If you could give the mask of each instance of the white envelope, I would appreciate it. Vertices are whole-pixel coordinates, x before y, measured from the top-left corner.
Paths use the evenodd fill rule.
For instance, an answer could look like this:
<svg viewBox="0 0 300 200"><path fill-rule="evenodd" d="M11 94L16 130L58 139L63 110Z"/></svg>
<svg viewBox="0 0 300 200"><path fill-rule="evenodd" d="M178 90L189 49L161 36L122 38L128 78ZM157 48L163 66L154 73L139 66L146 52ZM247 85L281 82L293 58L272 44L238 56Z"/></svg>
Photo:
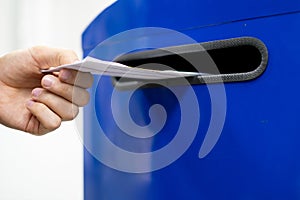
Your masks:
<svg viewBox="0 0 300 200"><path fill-rule="evenodd" d="M135 67L130 67L116 62L106 61L98 59L91 57L87 57L81 61L75 63L63 65L53 68L46 70L40 70L44 73L58 71L64 68L67 69L71 69L78 70L84 72L89 72L93 74L105 75L108 76L128 78L139 79L157 80L162 79L178 78L183 77L202 76L208 74L196 72L187 72L167 70L158 70L146 69Z"/></svg>

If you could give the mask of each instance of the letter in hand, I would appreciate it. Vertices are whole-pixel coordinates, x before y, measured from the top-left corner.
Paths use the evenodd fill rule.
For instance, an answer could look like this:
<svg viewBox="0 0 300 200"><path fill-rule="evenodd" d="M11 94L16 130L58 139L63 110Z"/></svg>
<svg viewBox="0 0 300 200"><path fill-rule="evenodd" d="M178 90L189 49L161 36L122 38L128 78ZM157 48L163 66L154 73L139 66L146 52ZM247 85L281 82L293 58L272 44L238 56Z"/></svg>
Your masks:
<svg viewBox="0 0 300 200"><path fill-rule="evenodd" d="M91 74L86 72L81 72L69 69L63 69L58 72L54 72L50 74L45 74L41 73L41 69L47 69L51 67L75 62L79 59L74 52L69 50L41 46L37 46L26 50L21 50L12 52L5 55L0 58L0 114L0 122L6 126L36 135L42 135L52 131L59 127L62 121L72 120L78 115L78 107L86 105L89 100L89 94L86 89L90 87L93 82L93 78Z"/></svg>

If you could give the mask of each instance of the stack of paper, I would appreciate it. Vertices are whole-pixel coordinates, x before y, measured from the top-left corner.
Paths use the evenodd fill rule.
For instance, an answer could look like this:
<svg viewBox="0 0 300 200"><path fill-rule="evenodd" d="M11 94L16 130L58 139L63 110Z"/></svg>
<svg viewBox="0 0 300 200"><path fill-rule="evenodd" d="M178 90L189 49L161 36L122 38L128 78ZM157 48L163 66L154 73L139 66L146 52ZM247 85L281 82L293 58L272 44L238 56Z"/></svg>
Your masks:
<svg viewBox="0 0 300 200"><path fill-rule="evenodd" d="M204 75L203 73L193 72L186 72L167 70L158 70L146 69L135 67L131 67L115 62L105 61L90 57L86 57L84 60L71 64L62 65L57 67L46 70L42 70L43 73L49 72L53 72L58 71L64 68L78 70L84 72L89 72L93 74L107 75L108 76L128 78L139 79L157 80L162 79L178 78L183 77L200 76Z"/></svg>

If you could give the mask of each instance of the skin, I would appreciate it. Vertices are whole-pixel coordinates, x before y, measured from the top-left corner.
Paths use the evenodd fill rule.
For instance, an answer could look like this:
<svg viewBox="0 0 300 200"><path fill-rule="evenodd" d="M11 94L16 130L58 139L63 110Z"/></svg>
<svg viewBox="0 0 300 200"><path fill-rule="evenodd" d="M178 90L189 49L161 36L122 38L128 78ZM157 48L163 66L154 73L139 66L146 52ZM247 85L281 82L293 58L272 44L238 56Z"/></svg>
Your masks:
<svg viewBox="0 0 300 200"><path fill-rule="evenodd" d="M62 121L72 120L78 115L78 107L86 105L89 100L89 94L86 89L90 87L93 82L93 78L91 74L70 70L64 69L59 72L48 74L42 74L39 70L75 62L79 59L74 52L69 50L53 48L41 46L37 46L29 49L15 51L0 57L0 123L11 128L27 132L36 135L43 135L56 129L60 126Z"/></svg>

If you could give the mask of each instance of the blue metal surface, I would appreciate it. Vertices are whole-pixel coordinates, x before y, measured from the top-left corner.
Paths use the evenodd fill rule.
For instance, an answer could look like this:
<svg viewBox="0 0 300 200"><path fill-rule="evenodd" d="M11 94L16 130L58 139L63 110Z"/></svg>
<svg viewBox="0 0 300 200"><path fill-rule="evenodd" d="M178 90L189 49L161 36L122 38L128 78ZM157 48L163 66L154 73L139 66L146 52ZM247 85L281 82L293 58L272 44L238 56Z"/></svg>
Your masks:
<svg viewBox="0 0 300 200"><path fill-rule="evenodd" d="M227 109L225 125L220 138L213 150L203 159L198 159L198 153L207 129L211 115L209 94L205 85L192 85L200 104L201 120L197 135L191 146L178 160L167 167L151 173L134 174L117 171L104 165L85 150L84 188L86 200L112 200L127 199L134 200L193 199L197 200L226 199L287 199L291 200L300 199L300 129L299 125L300 101L299 86L300 62L298 58L300 39L300 12L300 1L283 2L279 1L223 1L219 0L209 1L184 1L148 0L140 1L120 0L101 14L87 29L83 35L83 47L85 56L101 41L112 35L131 28L146 26L159 26L179 30L200 42L244 36L257 37L265 43L269 52L269 62L265 73L260 77L251 81L225 84L227 100ZM137 123L143 125L149 123L148 111L150 106L157 103L164 106L168 114L166 125L160 134L148 140L134 140L124 134L117 126L112 115L110 98L113 88L110 78L102 78L92 89L92 101L85 109L85 143L95 143L95 124L101 123L108 137L116 144L124 149L136 152L153 151L165 145L172 139L174 131L180 120L180 112L178 101L171 92L164 88L140 89L133 95L130 109L132 117ZM98 118L93 118L91 114L95 108ZM120 105L122 100L120 91Z"/></svg>
<svg viewBox="0 0 300 200"><path fill-rule="evenodd" d="M86 30L83 35L83 47L86 53L87 52L92 49L101 41L113 35L126 30L134 28L147 26L148 27L163 27L181 31L232 22L242 20L288 13L298 12L300 9L300 0L290 0L284 3L278 0L259 0L254 1L248 0L244 1L232 0L222 1L224 0L188 0L182 1L176 0L172 1L168 0L118 0L115 4L101 13Z"/></svg>

